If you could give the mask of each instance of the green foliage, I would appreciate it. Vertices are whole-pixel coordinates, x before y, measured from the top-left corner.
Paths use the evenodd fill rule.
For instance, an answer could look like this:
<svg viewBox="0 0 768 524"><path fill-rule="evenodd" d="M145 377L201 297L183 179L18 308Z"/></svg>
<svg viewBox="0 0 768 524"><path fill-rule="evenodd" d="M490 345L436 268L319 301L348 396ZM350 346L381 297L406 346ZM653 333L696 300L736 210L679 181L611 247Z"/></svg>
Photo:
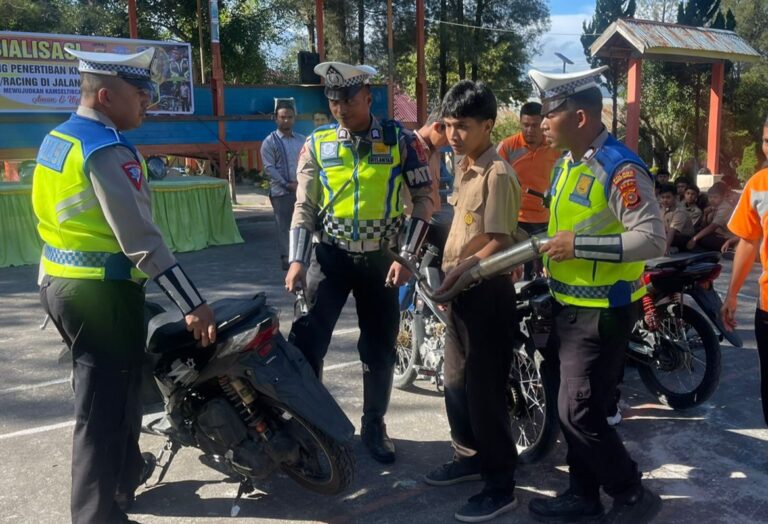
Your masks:
<svg viewBox="0 0 768 524"><path fill-rule="evenodd" d="M736 169L737 176L741 182L745 182L757 171L758 165L758 159L756 151L757 146L754 142L745 148L742 157L741 163Z"/></svg>
<svg viewBox="0 0 768 524"><path fill-rule="evenodd" d="M505 138L515 134L521 131L519 116L512 112L505 112L500 113L494 126L491 137L494 144L497 144Z"/></svg>

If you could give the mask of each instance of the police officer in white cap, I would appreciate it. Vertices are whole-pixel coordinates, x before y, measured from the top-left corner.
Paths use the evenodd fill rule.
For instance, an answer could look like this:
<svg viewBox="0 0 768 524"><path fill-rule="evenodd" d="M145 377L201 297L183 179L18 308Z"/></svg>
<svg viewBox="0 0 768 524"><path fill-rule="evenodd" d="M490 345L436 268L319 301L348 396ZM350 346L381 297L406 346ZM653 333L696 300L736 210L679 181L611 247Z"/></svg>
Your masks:
<svg viewBox="0 0 768 524"><path fill-rule="evenodd" d="M138 443L141 418L139 390L145 342L144 307L144 283L151 277L181 310L189 330L204 346L216 340L214 314L164 243L160 232L152 221L146 165L141 155L121 133L139 126L157 89L150 74L155 48L149 48L137 54L125 55L67 50L78 59L81 76L81 101L76 113L46 136L39 150L33 185L33 203L40 235L45 244L41 260L41 303L72 352L76 423L73 436L71 509L72 523L125 523L136 488L150 476L156 460L150 453L141 454Z"/></svg>
<svg viewBox="0 0 768 524"><path fill-rule="evenodd" d="M623 368L628 339L639 314L639 301L646 292L642 277L644 260L662 255L665 248L665 232L651 177L642 160L608 133L602 123L602 95L598 85L604 67L574 74L548 74L533 70L528 74L541 95L544 137L552 147L568 151L555 165L552 175L549 236L555 238L543 249L550 278L550 290L557 301L551 345L558 350L561 376L558 403L562 431L568 444L569 488L558 497L533 499L528 506L536 520L551 522L580 522L604 517L599 491L601 486L615 501L605 520L619 523L648 521L659 511L661 499L641 484L641 475L614 428L605 419Z"/></svg>
<svg viewBox="0 0 768 524"><path fill-rule="evenodd" d="M426 234L433 207L427 154L413 134L394 121L377 119L370 113L372 95L368 84L376 69L365 65L355 66L338 62L324 62L315 67L315 72L325 79L325 93L330 109L338 123L321 126L310 135L299 158L297 172L297 200L292 222L289 255L290 267L286 277L286 289L292 292L301 287L305 289L309 312L298 316L291 330L291 339L301 350L319 375L333 329L350 292L354 294L360 329L358 348L363 367L364 398L361 437L374 459L386 464L395 461L394 445L387 435L384 420L391 393L399 319L398 287L411 276L399 263L392 263L387 252L402 233L401 255L414 258ZM403 206L399 196L402 185L409 187L413 202L412 216L404 225ZM313 250L312 237L317 227L320 241Z"/></svg>

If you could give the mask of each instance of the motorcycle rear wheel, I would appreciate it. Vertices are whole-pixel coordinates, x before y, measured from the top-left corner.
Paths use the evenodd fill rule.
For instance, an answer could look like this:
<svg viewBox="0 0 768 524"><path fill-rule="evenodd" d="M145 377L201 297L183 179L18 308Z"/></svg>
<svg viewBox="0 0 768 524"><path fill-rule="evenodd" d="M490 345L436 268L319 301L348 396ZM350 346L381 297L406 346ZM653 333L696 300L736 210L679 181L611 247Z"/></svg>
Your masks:
<svg viewBox="0 0 768 524"><path fill-rule="evenodd" d="M340 493L349 486L354 477L356 465L355 457L351 446L347 443L341 443L334 440L306 420L282 407L274 406L275 414L283 421L283 429L289 432L299 444L301 458L297 464L281 464L281 469L295 482L310 491L324 495L335 495Z"/></svg>
<svg viewBox="0 0 768 524"><path fill-rule="evenodd" d="M416 339L414 333L413 327L414 320L412 311L408 310L401 312L399 329L397 337L396 348L397 359L395 364L393 386L399 389L408 389L416 381L418 374L417 366L418 355Z"/></svg>
<svg viewBox="0 0 768 524"><path fill-rule="evenodd" d="M559 427L557 404L557 378L549 369L546 360L538 363L523 350L517 350L513 357L508 388L508 403L513 433L515 437L520 462L527 464L536 463L546 456L555 445Z"/></svg>
<svg viewBox="0 0 768 524"><path fill-rule="evenodd" d="M661 403L678 410L692 408L708 400L718 387L721 370L721 354L719 341L712 327L703 315L689 306L682 306L683 332L674 326L674 319L664 310L658 310L660 326L673 336L673 340L678 340L684 336L688 343L689 351L685 352L681 349L668 343L661 348L657 343L656 354L657 358L653 363L639 365L638 370L641 380L651 393L656 396ZM703 370L698 379L697 368Z"/></svg>

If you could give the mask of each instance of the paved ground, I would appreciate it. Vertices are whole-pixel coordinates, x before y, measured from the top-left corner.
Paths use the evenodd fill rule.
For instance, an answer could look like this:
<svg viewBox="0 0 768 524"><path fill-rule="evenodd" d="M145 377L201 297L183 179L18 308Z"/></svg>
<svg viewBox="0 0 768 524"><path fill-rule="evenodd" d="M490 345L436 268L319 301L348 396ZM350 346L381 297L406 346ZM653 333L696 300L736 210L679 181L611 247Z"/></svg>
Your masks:
<svg viewBox="0 0 768 524"><path fill-rule="evenodd" d="M632 368L627 373L624 395L631 408L619 430L645 474L648 486L662 494L665 502L658 523L729 523L768 522L768 432L760 416L755 346L750 319L756 290L746 289L740 316L747 345L741 350L723 344L723 372L719 389L707 405L685 412L673 412L659 405L646 391ZM0 269L0 456L3 462L0 478L0 521L18 523L59 523L68 521L68 512L72 395L67 382L69 370L55 363L62 343L53 329L39 331L42 314L37 301L34 267ZM450 456L447 424L441 397L425 382L414 392L394 391L388 424L390 433L397 441L398 462L386 468L367 458L357 437L358 473L352 488L342 496L329 498L307 493L286 478L277 476L260 485L260 494L242 503L238 519L245 522L356 522L375 523L400 522L449 523L457 506L481 487L478 483L440 489L427 487L419 477ZM283 332L289 329L291 302L280 286L282 278L274 245L274 227L263 197L255 197L239 224L246 243L178 256L203 292L211 299L266 291L270 301L280 308ZM176 459L164 483L139 494L134 518L145 523L213 523L228 520L237 486L201 464L195 450L183 450ZM361 408L361 372L356 362L354 309L348 304L338 325L327 364L326 384L357 426ZM560 442L551 455L539 464L520 467L518 474L521 508L498 522L531 522L524 505L537 493L551 494L567 486L563 446ZM143 449L158 450L162 443L157 438L142 437ZM727 267L718 284L722 292L728 277ZM152 298L159 299L156 287L151 289Z"/></svg>

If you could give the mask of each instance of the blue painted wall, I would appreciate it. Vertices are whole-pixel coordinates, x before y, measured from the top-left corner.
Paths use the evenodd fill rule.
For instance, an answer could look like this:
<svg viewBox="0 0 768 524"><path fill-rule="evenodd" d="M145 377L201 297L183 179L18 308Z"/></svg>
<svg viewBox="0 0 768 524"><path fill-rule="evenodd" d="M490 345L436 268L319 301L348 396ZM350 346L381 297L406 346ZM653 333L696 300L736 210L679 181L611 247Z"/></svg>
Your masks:
<svg viewBox="0 0 768 524"><path fill-rule="evenodd" d="M232 86L225 89L225 107L227 115L270 115L274 109L274 97L292 97L296 100L297 112L310 118L313 112L319 110L329 111L322 86ZM217 143L218 129L216 122L203 120L195 121L178 121L147 122L140 128L125 134L137 145L184 144L197 143ZM63 113L37 114L0 114L0 149L37 148L47 132L69 116ZM226 140L235 142L248 141L260 141L276 128L272 120L226 121ZM209 116L213 115L211 90L207 87L196 87L194 91L195 103L195 116ZM373 97L372 112L379 118L387 115L386 86L372 86ZM304 119L297 121L296 130L304 135L312 131L312 121Z"/></svg>

